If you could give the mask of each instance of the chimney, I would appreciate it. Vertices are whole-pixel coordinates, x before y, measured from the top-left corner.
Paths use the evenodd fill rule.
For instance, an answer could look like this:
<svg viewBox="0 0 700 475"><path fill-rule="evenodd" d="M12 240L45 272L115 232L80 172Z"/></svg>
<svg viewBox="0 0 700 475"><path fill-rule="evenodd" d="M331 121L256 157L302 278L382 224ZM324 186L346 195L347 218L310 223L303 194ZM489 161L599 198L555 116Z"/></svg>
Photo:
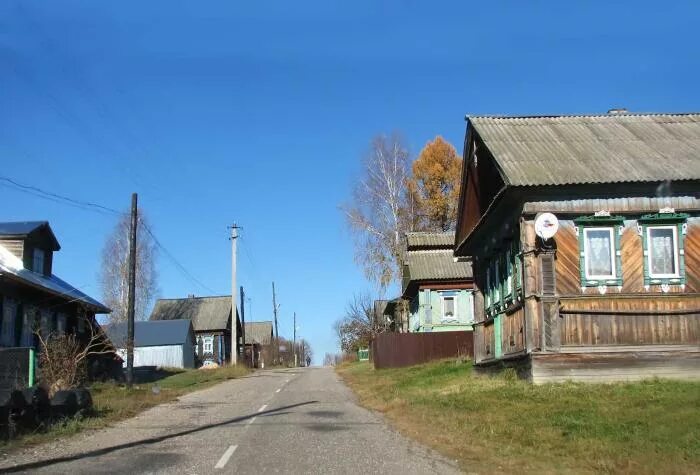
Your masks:
<svg viewBox="0 0 700 475"><path fill-rule="evenodd" d="M608 110L607 114L610 115L624 115L629 113L627 109L625 108L615 108Z"/></svg>

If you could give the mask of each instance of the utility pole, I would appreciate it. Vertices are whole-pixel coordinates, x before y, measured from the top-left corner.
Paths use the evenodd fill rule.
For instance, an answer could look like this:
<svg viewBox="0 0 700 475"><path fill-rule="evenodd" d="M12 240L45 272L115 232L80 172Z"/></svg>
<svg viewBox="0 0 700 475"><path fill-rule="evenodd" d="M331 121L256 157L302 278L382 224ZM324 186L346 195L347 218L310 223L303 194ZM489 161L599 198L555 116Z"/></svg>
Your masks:
<svg viewBox="0 0 700 475"><path fill-rule="evenodd" d="M135 292L136 256L137 215L137 194L132 192L131 209L131 220L129 236L128 282L127 311L127 373L126 377L127 381L127 385L130 389L133 385L134 335Z"/></svg>
<svg viewBox="0 0 700 475"><path fill-rule="evenodd" d="M251 368L255 368L255 340L251 338ZM251 313L250 317L251 329L253 328L252 309L252 300L249 298L247 298L248 302L250 306L249 312Z"/></svg>
<svg viewBox="0 0 700 475"><path fill-rule="evenodd" d="M241 312L241 320L242 330L241 334L242 348L242 353L241 357L244 364L246 360L245 355L246 334L245 327L245 295L243 285L240 288Z"/></svg>
<svg viewBox="0 0 700 475"><path fill-rule="evenodd" d="M294 367L298 366L296 339L296 312L294 312L293 323L294 327L293 332L293 341L294 361Z"/></svg>
<svg viewBox="0 0 700 475"><path fill-rule="evenodd" d="M234 223L231 227L231 235L230 239L232 244L232 285L231 289L232 293L231 298L231 313L232 317L231 340L231 364L237 364L238 350L237 320L236 301L236 247L238 235L238 226Z"/></svg>
<svg viewBox="0 0 700 475"><path fill-rule="evenodd" d="M275 332L275 354L276 362L279 363L279 346L278 323L278 319L277 315L279 306L277 305L276 300L275 285L273 280L272 284L273 298L273 310L274 314Z"/></svg>

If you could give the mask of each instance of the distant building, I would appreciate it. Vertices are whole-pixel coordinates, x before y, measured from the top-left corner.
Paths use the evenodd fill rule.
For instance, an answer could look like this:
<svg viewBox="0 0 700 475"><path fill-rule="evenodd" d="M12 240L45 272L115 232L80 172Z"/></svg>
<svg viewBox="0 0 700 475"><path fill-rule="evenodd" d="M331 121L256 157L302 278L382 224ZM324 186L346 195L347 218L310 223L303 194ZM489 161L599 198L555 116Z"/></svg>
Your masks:
<svg viewBox="0 0 700 475"><path fill-rule="evenodd" d="M617 114L613 115L530 117L468 117L455 255L473 258L476 289L475 357L477 368L484 370L513 366L525 377L535 382L568 380L591 381L629 380L649 377L700 378L700 114Z"/></svg>
<svg viewBox="0 0 700 475"><path fill-rule="evenodd" d="M195 340L194 331L190 320L162 320L158 321L134 321L134 367L147 366L152 366L174 368L195 368ZM127 322L103 326L104 330L124 361L124 367L126 367Z"/></svg>
<svg viewBox="0 0 700 475"><path fill-rule="evenodd" d="M460 331L471 330L474 319L473 282L471 263L464 259L456 260L453 255L454 233L448 232L439 233L433 232L413 232L406 235L407 250L403 270L403 299L408 302L407 328L409 332ZM393 312L396 304L392 302L383 312Z"/></svg>
<svg viewBox="0 0 700 475"><path fill-rule="evenodd" d="M197 357L201 364L214 363L221 365L231 362L231 331L232 327L231 310L231 296L196 297L191 296L186 298L174 299L159 299L156 303L149 320L191 320L196 339ZM236 322L239 339L238 344L240 346L241 326L240 320L237 315Z"/></svg>
<svg viewBox="0 0 700 475"><path fill-rule="evenodd" d="M272 356L271 352L273 339L273 325L271 321L262 321L258 322L245 322L246 364L259 368L264 367L266 363L270 364L272 360Z"/></svg>

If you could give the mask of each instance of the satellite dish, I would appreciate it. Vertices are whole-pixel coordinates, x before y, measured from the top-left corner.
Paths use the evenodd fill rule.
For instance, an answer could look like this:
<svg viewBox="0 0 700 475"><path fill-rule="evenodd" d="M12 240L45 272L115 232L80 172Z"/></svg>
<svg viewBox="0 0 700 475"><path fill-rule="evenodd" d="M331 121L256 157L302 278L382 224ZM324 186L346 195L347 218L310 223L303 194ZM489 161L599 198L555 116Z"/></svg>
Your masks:
<svg viewBox="0 0 700 475"><path fill-rule="evenodd" d="M535 220L535 231L538 236L544 240L547 240L553 237L557 232L559 228L559 222L556 216L551 213L547 212L538 215Z"/></svg>

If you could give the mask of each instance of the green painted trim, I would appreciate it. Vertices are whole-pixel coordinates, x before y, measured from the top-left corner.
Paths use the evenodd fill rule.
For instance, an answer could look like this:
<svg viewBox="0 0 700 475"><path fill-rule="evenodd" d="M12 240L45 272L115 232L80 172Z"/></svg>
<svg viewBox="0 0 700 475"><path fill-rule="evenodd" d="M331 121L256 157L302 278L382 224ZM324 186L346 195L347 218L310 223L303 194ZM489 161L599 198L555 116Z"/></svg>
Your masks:
<svg viewBox="0 0 700 475"><path fill-rule="evenodd" d="M29 350L29 365L28 386L30 387L34 386L35 382L35 351L32 347Z"/></svg>
<svg viewBox="0 0 700 475"><path fill-rule="evenodd" d="M599 226L607 224L610 225L621 225L624 221L624 216L592 216L582 216L578 218L574 219L574 223L579 226Z"/></svg>
<svg viewBox="0 0 700 475"><path fill-rule="evenodd" d="M621 217L582 217L574 221L578 226L579 264L580 286L585 287L612 286L622 286L623 282L620 233L623 228L623 222ZM611 227L613 230L613 235L615 258L616 278L612 279L598 280L587 280L585 273L585 254L584 229L589 227ZM593 218L601 218L594 221Z"/></svg>
<svg viewBox="0 0 700 475"><path fill-rule="evenodd" d="M654 214L649 214L641 216L638 220L638 222L643 224L648 223L666 223L671 224L685 221L691 216L686 213L656 213Z"/></svg>
<svg viewBox="0 0 700 475"><path fill-rule="evenodd" d="M643 268L644 286L647 287L653 285L686 285L685 251L684 247L685 235L683 228L686 222L686 218L667 218L672 220L670 221L664 218L672 214L670 213L666 214L646 215L644 222L640 219L642 232L643 254ZM648 227L658 225L675 225L677 233L678 245L678 261L679 277L667 277L661 278L657 277L651 278L648 259L649 255L649 243L647 235ZM678 213L673 216L689 216L684 213ZM654 218L659 215L663 218Z"/></svg>
<svg viewBox="0 0 700 475"><path fill-rule="evenodd" d="M502 356L501 339L501 321L502 315L497 315L494 319L494 354L495 358L499 358Z"/></svg>

